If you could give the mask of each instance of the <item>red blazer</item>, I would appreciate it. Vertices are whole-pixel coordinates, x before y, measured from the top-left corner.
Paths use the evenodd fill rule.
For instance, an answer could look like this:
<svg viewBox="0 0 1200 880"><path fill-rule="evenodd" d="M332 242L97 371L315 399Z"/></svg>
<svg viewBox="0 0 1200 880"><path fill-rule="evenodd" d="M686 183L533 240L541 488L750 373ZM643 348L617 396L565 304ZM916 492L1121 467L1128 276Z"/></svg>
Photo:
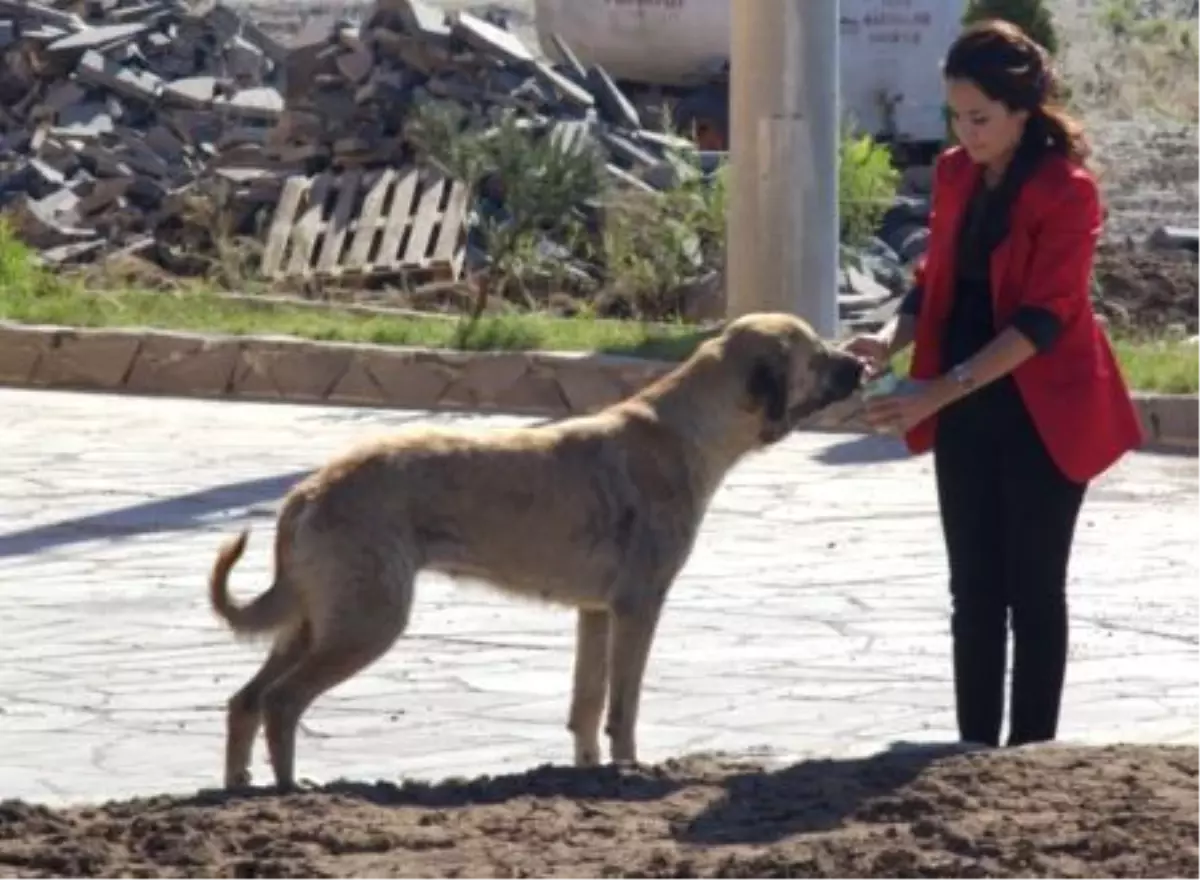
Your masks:
<svg viewBox="0 0 1200 880"><path fill-rule="evenodd" d="M1058 340L1046 351L1033 356L1012 371L1013 379L1053 460L1068 477L1079 482L1090 480L1143 441L1143 430L1112 349L1090 306L1090 283L1093 255L1103 220L1097 183L1087 170L1057 156L1044 160L1020 191L1012 207L1010 232L991 254L990 273L993 307L997 327L1004 327L1021 304L1050 309L1063 324ZM955 283L955 240L962 212L982 171L959 146L941 153L935 165L929 247L915 279L924 289L916 323L911 375L918 380L939 376L941 335L950 311ZM917 454L932 448L936 427L936 415L913 427L904 437L910 450Z"/></svg>

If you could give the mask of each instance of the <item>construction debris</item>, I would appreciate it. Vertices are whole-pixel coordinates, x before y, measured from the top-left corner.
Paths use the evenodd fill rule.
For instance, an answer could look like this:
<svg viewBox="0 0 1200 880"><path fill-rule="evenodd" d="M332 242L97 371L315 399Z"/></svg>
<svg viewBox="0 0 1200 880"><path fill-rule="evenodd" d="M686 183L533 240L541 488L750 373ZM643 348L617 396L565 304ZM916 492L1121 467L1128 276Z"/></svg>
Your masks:
<svg viewBox="0 0 1200 880"><path fill-rule="evenodd" d="M246 157L258 150L283 111L281 62L288 50L224 7L191 8L178 0L137 0L41 3L24 0L0 0L0 34L6 35L0 50L0 204L21 237L53 264L77 262L131 249L168 254L198 195L209 192L247 216L278 199L278 174L266 167L255 170Z"/></svg>
<svg viewBox="0 0 1200 880"><path fill-rule="evenodd" d="M466 11L450 14L415 0L381 0L361 23L339 18L313 23L284 45L220 3L197 6L180 0L0 0L0 205L20 236L53 265L89 261L132 249L173 271L204 271L203 249L220 234L248 237L262 246L261 270L270 277L326 277L352 272L393 274L436 267L441 277L456 277L463 270L471 193L421 165L404 131L411 114L430 101L452 101L485 125L506 110L559 139L564 149L585 142L605 151L607 171L617 184L651 190L673 178L666 152L684 141L641 129L640 115L602 70L543 62L505 28ZM400 204L420 189L428 197ZM386 193L387 205L371 198Z"/></svg>
<svg viewBox="0 0 1200 880"><path fill-rule="evenodd" d="M634 106L603 69L584 66L560 39L564 64L547 64L497 21L464 11L450 14L417 0L379 0L361 21L332 17L314 21L283 43L226 6L170 0L0 0L0 207L22 239L52 265L90 264L133 254L179 276L210 274L221 259L223 240L253 243L253 269L272 282L332 281L353 286L369 280L443 283L489 262L478 232L486 217L503 214L503 194L472 188L420 149L409 125L429 104L452 103L475 130L496 126L506 113L565 153L594 149L612 186L637 193L671 189L684 175L711 174L720 158L702 154L700 169L681 164L672 152L691 143L646 126L651 108ZM871 319L903 286L903 263L917 255L925 218L918 206L889 218L904 238L863 254L843 276L841 310L847 320ZM716 318L724 309L720 271L697 254L690 279L680 286L678 311L693 318ZM597 281L605 272L549 238L539 246L577 279ZM602 237L604 213L581 205L580 218Z"/></svg>
<svg viewBox="0 0 1200 880"><path fill-rule="evenodd" d="M469 192L462 183L410 167L399 173L389 168L366 171L324 172L310 179L300 175L288 178L270 229L261 262L263 274L269 278L350 278L382 273L424 273L422 280L453 280L460 274L466 251L463 230Z"/></svg>

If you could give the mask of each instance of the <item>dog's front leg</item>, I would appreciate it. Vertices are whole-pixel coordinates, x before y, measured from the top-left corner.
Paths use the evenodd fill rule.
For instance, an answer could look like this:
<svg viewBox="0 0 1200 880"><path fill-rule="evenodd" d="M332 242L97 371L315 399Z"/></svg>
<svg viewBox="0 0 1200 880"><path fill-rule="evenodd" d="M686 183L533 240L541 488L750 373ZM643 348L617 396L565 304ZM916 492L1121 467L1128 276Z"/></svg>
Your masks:
<svg viewBox="0 0 1200 880"><path fill-rule="evenodd" d="M610 680L608 714L606 732L610 739L612 761L616 763L637 763L637 752L635 735L642 683L663 600L656 597L627 605L620 602L613 612L610 645ZM665 597L665 590L660 596Z"/></svg>
<svg viewBox="0 0 1200 880"><path fill-rule="evenodd" d="M608 686L608 666L610 615L608 611L579 610L577 622L577 641L575 658L573 691L568 726L574 737L575 764L582 767L597 766L600 762L599 728Z"/></svg>

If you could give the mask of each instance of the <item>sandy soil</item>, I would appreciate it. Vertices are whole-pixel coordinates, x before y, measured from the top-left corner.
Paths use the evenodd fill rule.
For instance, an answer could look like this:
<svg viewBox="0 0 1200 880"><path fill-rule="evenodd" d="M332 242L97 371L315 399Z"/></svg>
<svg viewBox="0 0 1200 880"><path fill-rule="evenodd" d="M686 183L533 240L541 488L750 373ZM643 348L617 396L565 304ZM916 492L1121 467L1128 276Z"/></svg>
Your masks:
<svg viewBox="0 0 1200 880"><path fill-rule="evenodd" d="M383 876L804 877L808 876L1197 877L1197 748L1132 746L1097 748L1057 747L966 754L947 748L907 748L859 761L815 761L774 770L712 757L695 757L654 768L588 771L543 767L521 775L427 784L340 784L283 798L265 794L228 798L216 792L180 799L162 796L59 811L12 801L0 802L0 876Z"/></svg>

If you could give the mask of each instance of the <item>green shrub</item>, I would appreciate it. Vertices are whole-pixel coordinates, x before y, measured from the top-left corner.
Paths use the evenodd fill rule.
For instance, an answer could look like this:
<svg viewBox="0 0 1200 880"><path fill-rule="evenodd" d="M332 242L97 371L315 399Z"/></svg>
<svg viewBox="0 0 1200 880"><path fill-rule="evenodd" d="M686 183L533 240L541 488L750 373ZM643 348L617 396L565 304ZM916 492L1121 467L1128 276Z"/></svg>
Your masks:
<svg viewBox="0 0 1200 880"><path fill-rule="evenodd" d="M481 314L491 293L535 309L540 304L524 290L532 280L591 294L563 275L562 251L604 267L604 286L620 303L617 313L668 319L680 314L682 290L723 267L726 242L727 165L705 176L694 148L670 150L667 159L675 167L675 185L654 193L615 187L605 173L599 156L589 148L569 153L508 116L489 129L473 127L456 105L429 104L413 115L404 133L424 159L463 181L485 201L489 187L501 186L506 213L495 218L482 209L478 220L490 265L476 277L475 316ZM855 245L871 234L895 197L900 176L887 147L846 128L840 144L838 180L841 241ZM599 208L599 228L590 232L579 208L586 203ZM554 241L562 247L548 256L538 248L542 240ZM584 312L591 306L576 304Z"/></svg>
<svg viewBox="0 0 1200 880"><path fill-rule="evenodd" d="M36 297L46 290L52 289L57 281L57 276L45 269L37 260L33 251L20 240L10 221L6 216L0 215L0 288L15 296L28 297Z"/></svg>
<svg viewBox="0 0 1200 880"><path fill-rule="evenodd" d="M727 163L707 178L702 174L697 156L691 150L671 151L670 158L677 170L675 186L659 192L613 192L606 198L602 253L612 291L636 313L647 313L661 318L678 316L683 305L679 297L684 286L723 265L726 237Z"/></svg>
<svg viewBox="0 0 1200 880"><path fill-rule="evenodd" d="M1195 24L1192 20L1173 18L1148 14L1136 0L1109 0L1102 13L1102 20L1110 37L1118 43L1143 45L1148 49L1155 49L1165 55L1178 57L1182 60L1194 63L1197 55L1197 44Z"/></svg>
<svg viewBox="0 0 1200 880"><path fill-rule="evenodd" d="M1041 45L1052 55L1058 54L1059 44L1051 12L1044 0L969 0L962 18L962 24L968 25L977 21L994 18L1008 21L1020 27L1033 39Z"/></svg>
<svg viewBox="0 0 1200 880"><path fill-rule="evenodd" d="M669 315L677 305L671 300L681 287L702 273L722 267L726 238L727 164L706 181L697 173L681 175L679 186L658 194L623 194L612 199L605 237L606 264L611 282L626 298L659 305L652 311ZM874 233L884 213L892 206L901 179L888 147L875 141L869 134L858 135L847 126L839 144L838 188L840 239L843 244L855 246ZM693 164L693 157L684 151L674 158L683 168Z"/></svg>
<svg viewBox="0 0 1200 880"><path fill-rule="evenodd" d="M856 245L874 233L883 215L893 204L901 174L893 163L890 150L884 145L878 143L868 134L857 135L848 128L842 134L839 153L838 185L840 237L843 244Z"/></svg>
<svg viewBox="0 0 1200 880"><path fill-rule="evenodd" d="M473 128L463 108L450 102L430 102L413 114L406 124L405 137L425 161L466 184L476 201L478 225L490 266L477 279L473 318L481 315L493 290L505 293L514 285L530 308L535 304L524 286L530 278L561 274L565 262L539 247L543 241L576 243L583 236L580 206L600 196L604 185L603 161L594 145L584 143L577 149L562 149L549 135L536 133L509 111L503 114L494 126ZM503 212L485 209L483 199L502 202Z"/></svg>

